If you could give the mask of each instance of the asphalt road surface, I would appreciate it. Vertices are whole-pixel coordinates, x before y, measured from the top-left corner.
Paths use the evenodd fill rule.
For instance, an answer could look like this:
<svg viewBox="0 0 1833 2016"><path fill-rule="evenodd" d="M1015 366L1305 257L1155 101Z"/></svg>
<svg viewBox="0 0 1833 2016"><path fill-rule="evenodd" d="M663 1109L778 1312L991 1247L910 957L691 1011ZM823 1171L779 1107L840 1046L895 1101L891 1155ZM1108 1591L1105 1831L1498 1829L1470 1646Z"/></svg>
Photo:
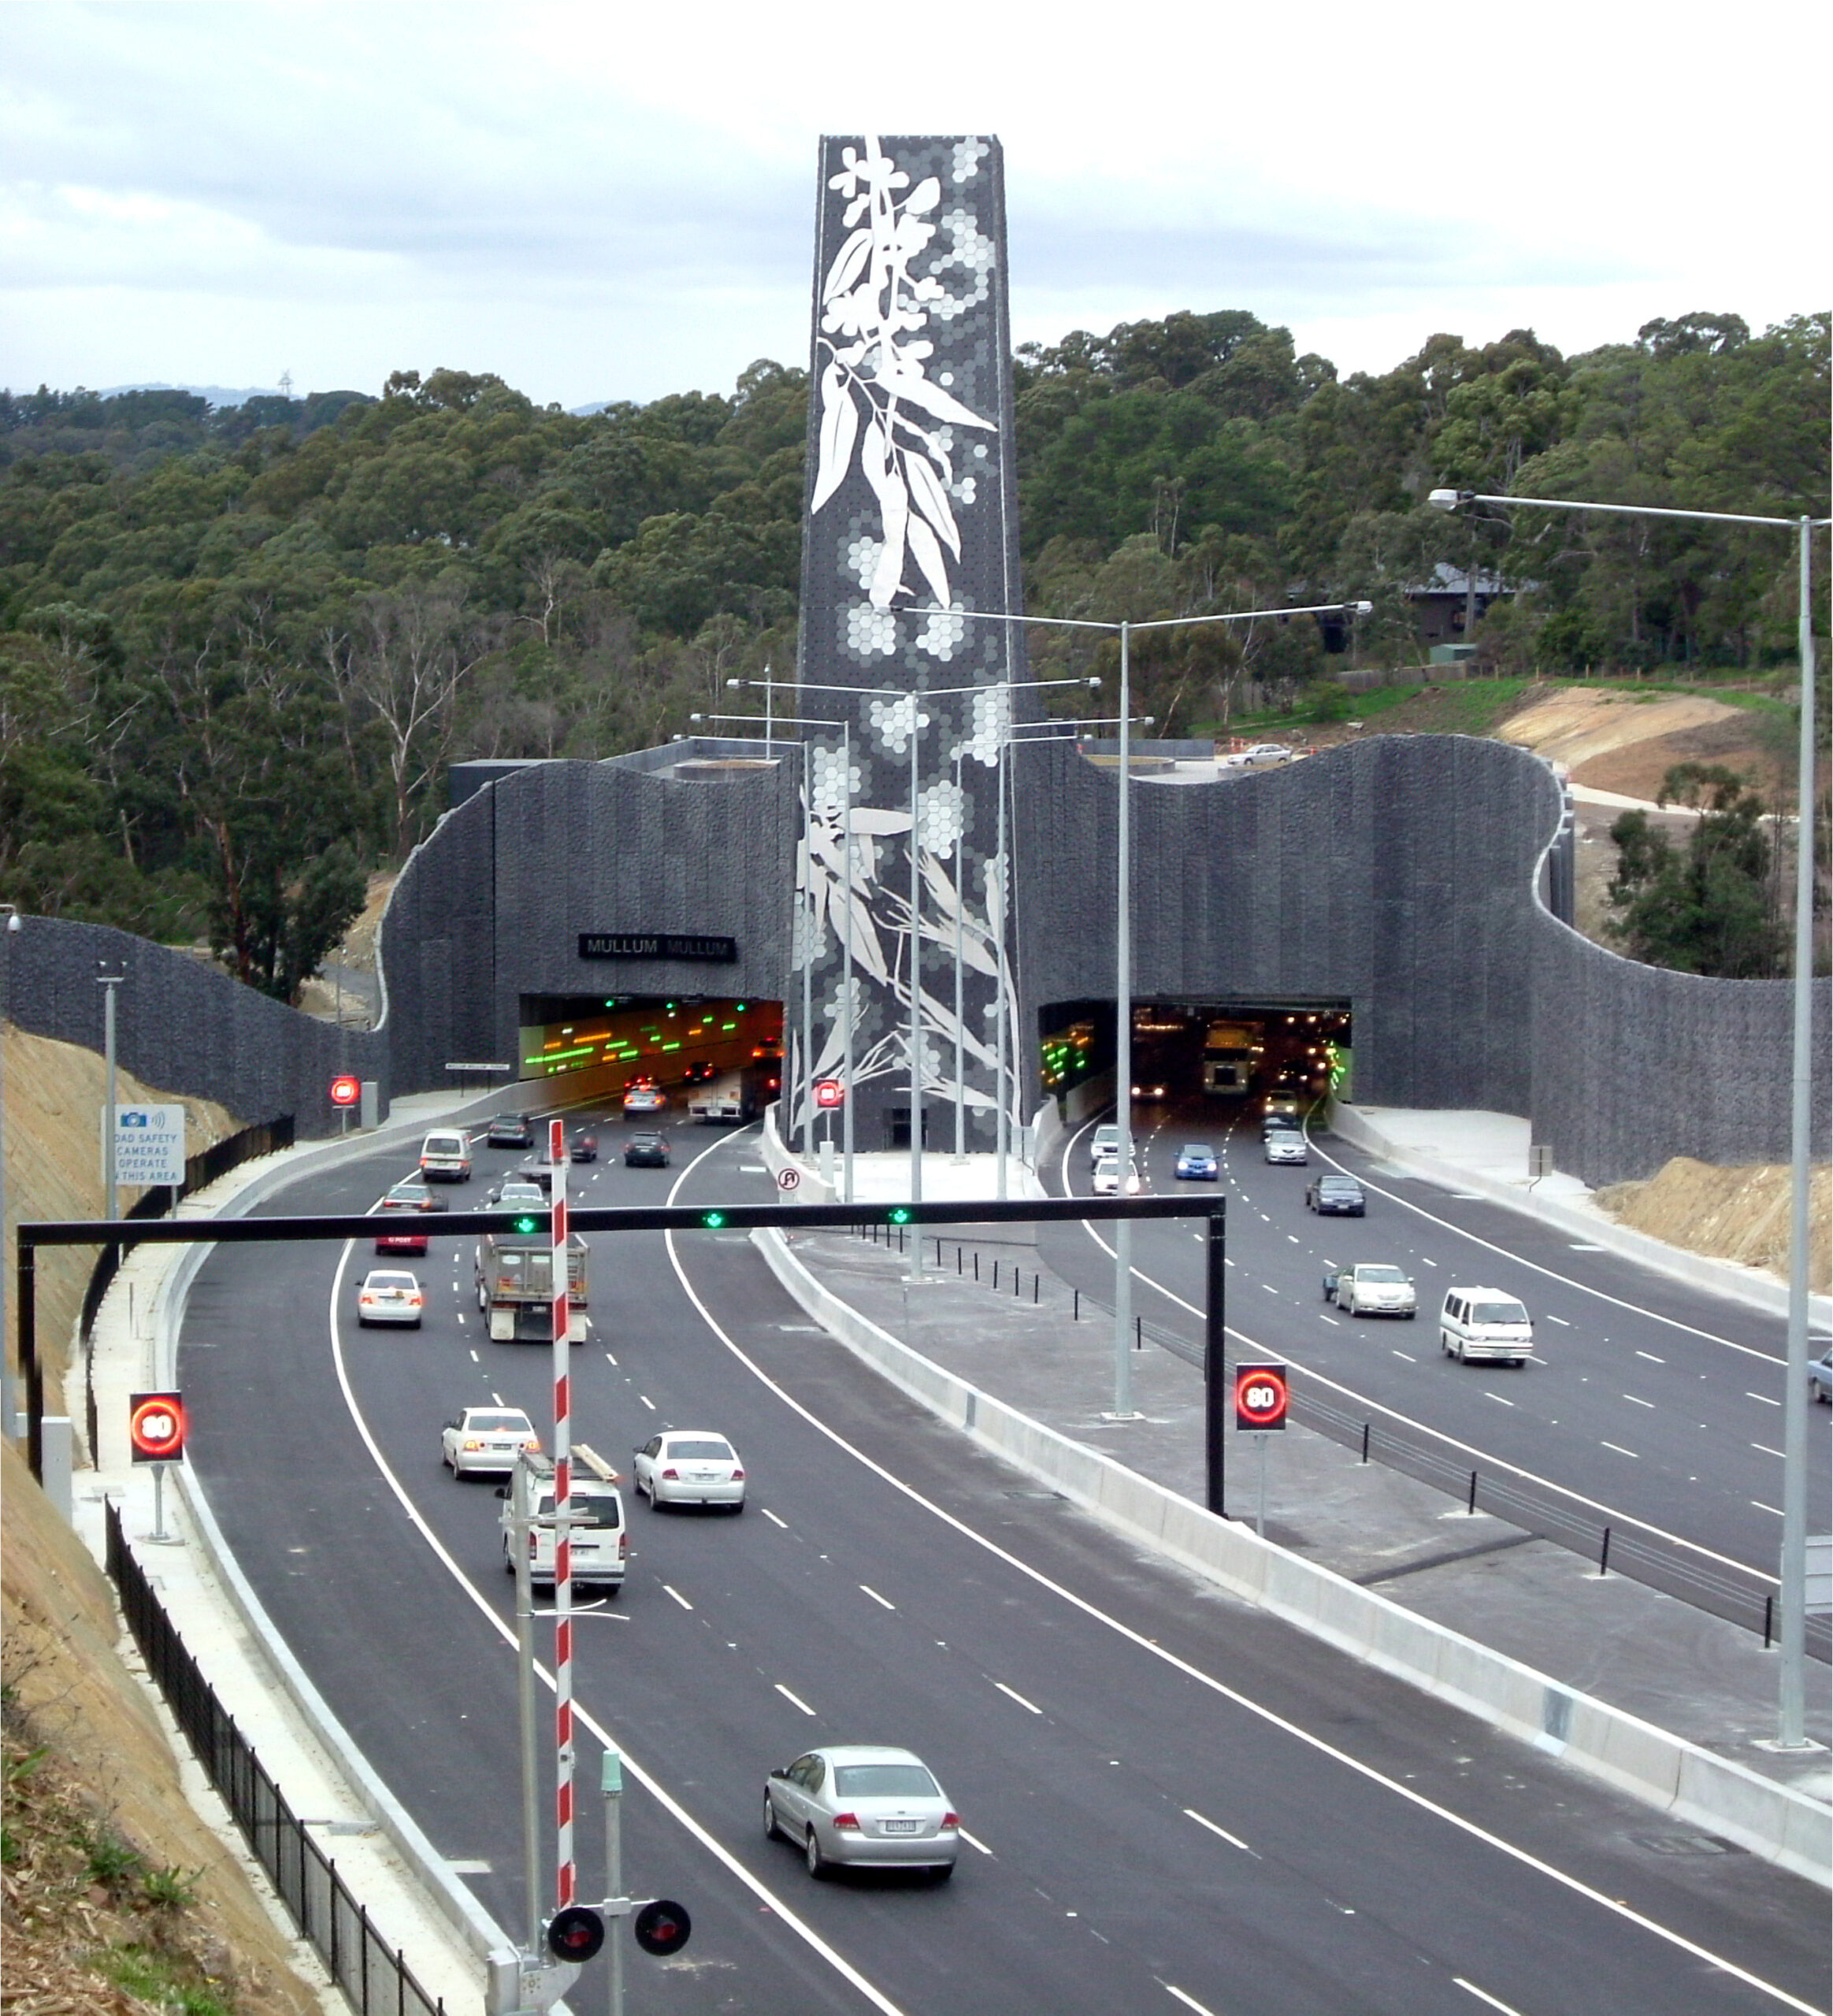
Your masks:
<svg viewBox="0 0 1833 2016"><path fill-rule="evenodd" d="M588 1732L625 1751L625 1864L633 1889L686 1903L696 1929L678 1961L630 1960L633 2010L895 2010L919 2016L1194 2010L1222 2016L1515 2010L1520 2016L1825 2007L1824 1897L1811 1886L1669 1822L1132 1550L933 1421L820 1335L778 1289L742 1234L592 1237L592 1341L572 1351L575 1432L627 1472L629 1450L659 1425L717 1427L737 1443L752 1482L744 1516L653 1512L628 1495L634 1555L624 1591L581 1617L577 1691ZM437 1426L462 1404L499 1400L549 1419L550 1353L485 1341L473 1299L469 1242L439 1240L416 1268L430 1289L424 1330L356 1329L353 1285L370 1256L334 1246L229 1247L214 1253L193 1290L181 1358L196 1467L229 1541L293 1650L390 1786L512 1934L524 1927L510 1614L492 1488L441 1469ZM820 1740L903 1743L927 1758L961 1811L970 1840L952 1884L862 1875L818 1884L760 1826L763 1774ZM748 1140L677 1125L673 1170L625 1169L614 1121L600 1126L607 1161L574 1174L573 1195L592 1203L761 1199L768 1184ZM361 1209L404 1172L399 1151L301 1181L274 1209ZM599 1883L591 1746L581 1757L583 1896ZM478 1147L480 1178L518 1159Z"/></svg>

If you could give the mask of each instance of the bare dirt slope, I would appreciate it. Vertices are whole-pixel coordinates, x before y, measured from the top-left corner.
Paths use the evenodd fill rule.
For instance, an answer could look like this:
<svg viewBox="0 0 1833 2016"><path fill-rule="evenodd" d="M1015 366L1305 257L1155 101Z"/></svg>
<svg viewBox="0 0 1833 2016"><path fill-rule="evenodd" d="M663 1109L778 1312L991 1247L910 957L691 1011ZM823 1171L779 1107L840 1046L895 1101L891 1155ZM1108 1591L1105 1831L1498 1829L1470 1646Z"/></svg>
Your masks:
<svg viewBox="0 0 1833 2016"><path fill-rule="evenodd" d="M22 1221L100 1217L104 1212L98 1120L106 1094L104 1059L91 1051L28 1034L9 1024L4 1025L6 1250L11 1254L13 1228ZM39 1256L38 1336L50 1391L58 1394L83 1290L95 1256L92 1249L46 1248ZM159 1092L124 1071L117 1073L117 1098L123 1102L183 1103L187 1110L187 1153L194 1154L243 1125L214 1102ZM6 1346L9 1363L16 1363L17 1297L6 1296ZM132 1186L122 1188L118 1202L124 1211L143 1192Z"/></svg>
<svg viewBox="0 0 1833 2016"><path fill-rule="evenodd" d="M1790 1170L1785 1166L1720 1167L1677 1157L1647 1181L1617 1184L1597 1193L1597 1203L1627 1226L1692 1250L1785 1275L1788 1264L1790 1203ZM1823 1165L1811 1173L1809 1288L1824 1292L1833 1267L1833 1170Z"/></svg>
<svg viewBox="0 0 1833 2016"><path fill-rule="evenodd" d="M1613 694L1585 689L1557 688L1510 716L1496 731L1499 739L1526 747L1567 767L1577 784L1652 802L1670 767L1689 761L1724 765L1751 777L1766 796L1774 797L1779 750L1765 736L1766 717L1703 695Z"/></svg>

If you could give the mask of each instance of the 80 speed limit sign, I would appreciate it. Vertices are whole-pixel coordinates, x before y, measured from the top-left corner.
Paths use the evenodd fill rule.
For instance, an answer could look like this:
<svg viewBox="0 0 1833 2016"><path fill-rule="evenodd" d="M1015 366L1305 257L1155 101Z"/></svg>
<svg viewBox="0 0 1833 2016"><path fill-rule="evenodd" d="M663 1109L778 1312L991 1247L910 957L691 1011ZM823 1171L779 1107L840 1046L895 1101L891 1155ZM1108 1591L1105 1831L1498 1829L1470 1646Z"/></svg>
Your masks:
<svg viewBox="0 0 1833 2016"><path fill-rule="evenodd" d="M1237 1430L1268 1431L1285 1429L1289 1404L1287 1368L1282 1362L1263 1362L1238 1364L1234 1374L1235 1422Z"/></svg>

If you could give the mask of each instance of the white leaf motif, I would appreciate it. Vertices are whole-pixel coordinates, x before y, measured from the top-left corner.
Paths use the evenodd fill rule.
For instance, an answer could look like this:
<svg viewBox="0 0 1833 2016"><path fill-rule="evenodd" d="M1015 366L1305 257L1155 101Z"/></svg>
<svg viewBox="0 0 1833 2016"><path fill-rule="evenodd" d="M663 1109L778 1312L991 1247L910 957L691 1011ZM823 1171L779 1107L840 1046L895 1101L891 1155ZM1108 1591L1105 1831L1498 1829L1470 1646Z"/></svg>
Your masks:
<svg viewBox="0 0 1833 2016"><path fill-rule="evenodd" d="M941 191L939 180L933 176L924 179L911 193L906 202L905 208L911 212L926 213L934 209L940 199Z"/></svg>
<svg viewBox="0 0 1833 2016"><path fill-rule="evenodd" d="M958 560L960 556L959 535L948 496L930 464L919 455L907 455L904 459L911 499L918 511ZM937 588L937 598L945 606L950 600L944 574L943 585Z"/></svg>
<svg viewBox="0 0 1833 2016"><path fill-rule="evenodd" d="M859 414L849 385L838 365L831 362L823 371L821 383L822 413L820 428L817 480L811 504L811 515L822 509L840 487L848 470L859 428Z"/></svg>
<svg viewBox="0 0 1833 2016"><path fill-rule="evenodd" d="M894 399L909 402L939 419L990 431L994 423L978 416L947 392L915 374L900 372L881 375L878 382Z"/></svg>
<svg viewBox="0 0 1833 2016"><path fill-rule="evenodd" d="M824 302L830 301L851 287L870 254L872 234L869 229L863 228L854 231L832 261L822 295Z"/></svg>
<svg viewBox="0 0 1833 2016"><path fill-rule="evenodd" d="M936 535L921 516L910 517L907 525L909 546L919 568L938 602L945 606L950 599L951 591L946 563Z"/></svg>

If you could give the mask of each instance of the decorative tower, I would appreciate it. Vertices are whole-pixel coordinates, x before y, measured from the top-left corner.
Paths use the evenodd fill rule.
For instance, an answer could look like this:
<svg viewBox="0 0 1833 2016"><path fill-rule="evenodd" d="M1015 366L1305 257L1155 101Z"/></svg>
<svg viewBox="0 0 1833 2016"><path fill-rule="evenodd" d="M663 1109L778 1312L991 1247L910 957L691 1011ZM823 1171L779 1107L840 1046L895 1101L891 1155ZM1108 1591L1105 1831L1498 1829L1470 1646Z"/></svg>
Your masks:
<svg viewBox="0 0 1833 2016"><path fill-rule="evenodd" d="M785 1125L798 1145L806 1138L805 1081L848 1078L848 1119L859 1151L908 1147L915 1049L922 1136L930 1151L995 1150L1033 1079L1018 1021L1011 964L1010 782L1005 754L1012 724L1035 717L1021 627L1007 620L1021 612L1001 149L992 137L829 137L822 143L796 716L806 755L797 978L806 975L811 1072L801 1069L803 1002L786 1002Z"/></svg>

